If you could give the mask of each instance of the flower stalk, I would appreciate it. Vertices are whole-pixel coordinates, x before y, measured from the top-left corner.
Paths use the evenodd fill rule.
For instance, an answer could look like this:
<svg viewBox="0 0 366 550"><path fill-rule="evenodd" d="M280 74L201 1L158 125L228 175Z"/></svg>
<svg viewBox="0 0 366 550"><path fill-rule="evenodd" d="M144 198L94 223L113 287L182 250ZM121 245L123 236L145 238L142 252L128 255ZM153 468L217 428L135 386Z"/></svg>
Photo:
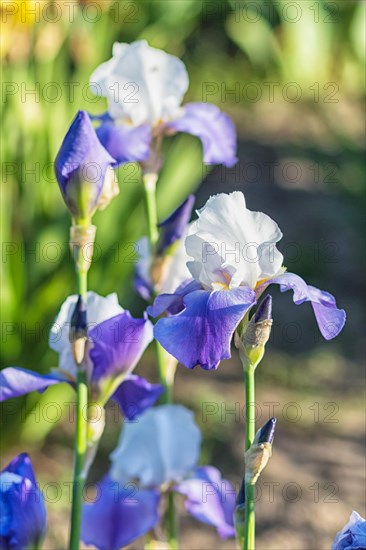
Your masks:
<svg viewBox="0 0 366 550"><path fill-rule="evenodd" d="M80 542L81 523L83 499L83 491L87 473L84 467L87 448L88 444L87 439L87 421L85 414L88 404L88 391L86 381L86 375L84 362L85 350L85 345L82 358L74 353L78 369L77 374L77 384L76 391L77 395L76 410L76 424L75 437L74 460L74 468L72 498L71 523L69 545L69 550L79 550ZM83 299L86 295L87 289L87 269L81 270L77 267L77 273L78 293ZM79 330L80 326L71 327L71 345L74 346L82 337ZM76 313L75 325L79 325L77 311ZM85 327L85 340L86 338L86 325Z"/></svg>
<svg viewBox="0 0 366 550"><path fill-rule="evenodd" d="M143 175L143 181L145 202L148 230L148 236L151 254L153 256L159 237L156 192L156 185L158 178L158 173L146 172ZM158 369L160 381L165 390L162 397L164 404L172 403L173 397L172 392L174 381L174 375L170 375L167 359L168 355L158 341L155 339L155 346ZM166 521L168 541L170 550L178 550L179 546L178 539L178 524L174 500L174 496L172 493L168 495L168 507L166 515Z"/></svg>

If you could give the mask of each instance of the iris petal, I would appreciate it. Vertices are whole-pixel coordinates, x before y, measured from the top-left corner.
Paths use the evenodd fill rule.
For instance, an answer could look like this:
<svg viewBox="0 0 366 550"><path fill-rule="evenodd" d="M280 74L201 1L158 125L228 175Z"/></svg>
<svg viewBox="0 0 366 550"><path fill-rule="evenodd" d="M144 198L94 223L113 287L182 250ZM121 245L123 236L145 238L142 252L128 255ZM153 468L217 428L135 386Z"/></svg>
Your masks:
<svg viewBox="0 0 366 550"><path fill-rule="evenodd" d="M186 367L192 368L198 365L207 370L216 368L221 360L231 358L230 345L233 334L237 326L248 310L255 302L255 295L253 291L245 286L232 290L222 290L212 291L196 290L186 295L183 299L185 309L177 315L160 319L155 326L154 331L155 337L165 349Z"/></svg>
<svg viewBox="0 0 366 550"><path fill-rule="evenodd" d="M279 284L281 292L289 290L293 290L293 300L296 305L310 301L315 315L320 332L326 340L332 339L340 333L344 326L346 319L346 314L344 310L337 308L334 296L327 292L306 284L304 280L297 275L286 272L265 282L261 287L265 287L269 284Z"/></svg>

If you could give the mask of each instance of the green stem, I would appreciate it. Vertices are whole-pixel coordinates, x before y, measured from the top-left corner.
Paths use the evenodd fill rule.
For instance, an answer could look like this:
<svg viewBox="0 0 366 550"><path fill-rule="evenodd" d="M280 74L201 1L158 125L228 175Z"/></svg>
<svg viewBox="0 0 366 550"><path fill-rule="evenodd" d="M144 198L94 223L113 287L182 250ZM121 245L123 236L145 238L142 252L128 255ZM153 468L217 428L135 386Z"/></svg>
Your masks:
<svg viewBox="0 0 366 550"><path fill-rule="evenodd" d="M168 492L168 503L167 520L168 542L170 550L179 550L178 531L178 527L177 516L175 511L175 507L174 498L175 496L173 492Z"/></svg>
<svg viewBox="0 0 366 550"><path fill-rule="evenodd" d="M246 450L248 450L252 444L255 436L255 368L250 363L244 366L245 377L246 409ZM255 550L255 485L246 482L245 487L245 513L244 536L244 550Z"/></svg>
<svg viewBox="0 0 366 550"><path fill-rule="evenodd" d="M155 247L159 237L158 226L157 204L156 197L156 183L158 178L158 174L152 173L147 173L143 174L144 194L147 219L148 233L151 255L153 255ZM166 521L169 546L170 550L179 550L178 535L178 523L175 506L173 493L168 493L168 507ZM159 342L155 341L156 351L156 356L160 380L165 389L163 396L164 403L172 403L172 380L168 380L167 372L166 357L165 352Z"/></svg>
<svg viewBox="0 0 366 550"><path fill-rule="evenodd" d="M87 448L87 423L86 414L88 402L88 390L86 382L86 374L80 367L77 374L77 394L76 417L75 445L74 456L74 470L72 496L71 525L69 544L69 550L78 550L80 543L80 534L82 510L83 498L83 492L85 481L84 462L85 464L85 455ZM78 292L84 296L86 295L87 287L87 272L77 272L78 288Z"/></svg>

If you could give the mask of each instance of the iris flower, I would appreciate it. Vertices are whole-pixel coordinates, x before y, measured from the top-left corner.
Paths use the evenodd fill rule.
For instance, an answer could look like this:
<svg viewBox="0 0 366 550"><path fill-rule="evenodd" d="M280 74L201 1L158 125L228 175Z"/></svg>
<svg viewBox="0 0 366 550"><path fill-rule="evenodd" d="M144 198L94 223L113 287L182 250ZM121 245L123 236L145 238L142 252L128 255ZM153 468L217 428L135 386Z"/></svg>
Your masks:
<svg viewBox="0 0 366 550"><path fill-rule="evenodd" d="M185 241L186 253L193 259L186 264L192 277L171 293L158 296L149 311L155 318L165 312L172 315L159 319L154 329L155 337L165 349L186 367L192 368L198 365L205 369L215 369L221 360L229 358L231 339L240 322L269 284L279 284L281 292L292 289L294 304L311 303L319 329L324 338L328 340L338 335L345 323L345 311L337 308L335 298L329 293L306 284L299 276L285 271L282 254L276 249L276 243L281 239L282 234L277 224L264 213L247 210L244 195L240 192L212 196L198 213L198 219L192 223Z"/></svg>
<svg viewBox="0 0 366 550"><path fill-rule="evenodd" d="M146 318L135 319L118 304L117 295L113 293L104 298L93 292L88 292L86 302L89 327L87 349L87 376L91 401L104 405L110 397L117 402L126 418L131 420L156 401L163 390L162 385L152 385L142 377L131 374L146 348L153 338L151 322ZM78 297L74 295L67 298L62 306L51 330L49 340L50 347L59 353L59 367L44 375L26 369L10 367L0 371L0 401L26 394L33 391L43 391L49 386L65 382L75 386L76 381L77 367L74 361L69 340L69 334L71 319Z"/></svg>
<svg viewBox="0 0 366 550"><path fill-rule="evenodd" d="M110 472L100 485L99 498L94 504L85 504L82 525L82 540L88 544L94 544L100 550L115 550L129 543L154 527L159 519L159 506L162 495L172 491L185 495L185 509L197 520L215 527L223 539L234 535L233 517L235 505L235 491L231 484L222 478L220 472L212 466L198 466L201 438L200 431L194 421L192 412L180 405L163 405L149 410L140 417L138 422L125 425L118 445L111 455L112 462ZM121 488L120 499L111 498L117 487ZM130 497L126 493L128 486Z"/></svg>
<svg viewBox="0 0 366 550"><path fill-rule="evenodd" d="M31 462L29 456L24 453L15 457L0 473L0 506L1 510L0 533L0 549L5 550L26 550L30 548L39 548L45 534L47 517L44 498L43 494L38 488Z"/></svg>
<svg viewBox="0 0 366 550"><path fill-rule="evenodd" d="M201 139L203 147L204 163L209 164L223 164L230 167L236 163L236 134L234 125L230 118L214 105L207 103L189 103L181 106L183 98L188 88L189 80L185 65L180 59L161 50L150 47L146 41L137 41L130 44L115 43L113 47L113 57L95 70L90 79L91 87L95 94L106 97L108 101L108 112L100 117L101 124L97 129L97 134L102 144L119 163L134 161L145 161L150 157L153 138L159 138L179 132L189 133Z"/></svg>
<svg viewBox="0 0 366 550"><path fill-rule="evenodd" d="M332 545L331 550L361 550L366 548L366 520L361 517L356 511L353 511L348 522L341 531L337 533L336 537Z"/></svg>
<svg viewBox="0 0 366 550"><path fill-rule="evenodd" d="M144 299L148 301L154 293L165 293L172 292L191 275L185 263L190 259L186 254L184 242L188 232L188 224L192 211L195 198L194 195L190 195L169 217L159 224L160 236L153 257L151 254L151 248L147 236L140 239L137 244L139 253L139 259L136 266L135 281L135 287L137 291Z"/></svg>

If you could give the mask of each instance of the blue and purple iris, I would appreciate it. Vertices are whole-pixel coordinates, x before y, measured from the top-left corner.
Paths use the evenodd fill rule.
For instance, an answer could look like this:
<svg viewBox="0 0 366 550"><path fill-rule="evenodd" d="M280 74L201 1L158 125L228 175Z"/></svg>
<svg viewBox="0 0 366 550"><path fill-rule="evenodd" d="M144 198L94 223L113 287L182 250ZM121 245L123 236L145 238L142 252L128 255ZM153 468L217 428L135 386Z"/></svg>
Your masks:
<svg viewBox="0 0 366 550"><path fill-rule="evenodd" d="M135 319L119 305L116 294L102 297L93 292L87 292L87 311L89 327L87 347L87 376L90 395L90 400L104 405L110 397L118 403L125 417L132 420L147 408L153 405L164 390L160 384L153 385L143 378L132 373L144 351L153 338L153 331L151 323L147 318ZM69 340L71 319L78 297L74 294L64 302L51 330L49 341L51 348L59 353L59 366L48 374L44 375L21 368L8 367L0 372L0 401L26 394L33 391L43 391L50 386L64 382L75 386L76 381L77 367L74 361Z"/></svg>
<svg viewBox="0 0 366 550"><path fill-rule="evenodd" d="M63 141L55 161L55 172L63 198L70 212L76 223L86 220L90 220L96 209L103 209L119 191L117 182L113 168L116 162L100 142L92 125L89 115L84 111L79 111L72 123Z"/></svg>
<svg viewBox="0 0 366 550"><path fill-rule="evenodd" d="M0 530L0 549L5 550L26 550L30 548L39 548L45 534L47 517L44 498L42 493L38 488L31 462L29 456L24 453L15 457L0 473L0 507L1 511Z"/></svg>
<svg viewBox="0 0 366 550"><path fill-rule="evenodd" d="M199 138L203 146L204 164L223 164L230 167L236 163L236 132L232 120L215 105L204 103L191 103L181 106L183 98L188 88L189 82L188 75L184 64L180 59L161 50L150 47L146 41L137 41L130 44L115 43L113 47L113 57L95 70L90 79L91 87L95 94L106 97L108 101L108 113L99 117L100 125L96 131L100 141L119 164L132 161L147 161L152 154L152 142L157 139L180 132L188 133Z"/></svg>
<svg viewBox="0 0 366 550"><path fill-rule="evenodd" d="M192 277L179 286L174 293L160 294L148 311L155 318L166 312L168 316L159 319L154 328L154 336L167 351L189 369L199 365L205 369L216 369L220 361L231 357L230 346L232 337L241 320L257 302L258 298L270 284L279 284L281 292L292 289L294 304L311 303L319 329L324 338L328 340L338 335L344 326L346 317L344 310L337 308L335 298L330 294L307 284L299 276L285 271L282 255L275 246L282 236L280 229L270 217L260 212L253 212L247 209L244 196L240 191L229 194L221 194L211 197L198 213L198 219L191 224L185 242L186 251L191 260L186 263Z"/></svg>
<svg viewBox="0 0 366 550"><path fill-rule="evenodd" d="M332 545L331 550L362 550L366 548L366 520L359 515L356 511L353 511L348 522L342 530L338 532Z"/></svg>
<svg viewBox="0 0 366 550"><path fill-rule="evenodd" d="M234 535L233 517L236 497L234 488L230 483L222 478L220 472L212 466L198 466L201 441L201 434L194 421L192 412L180 405L163 405L149 410L140 417L138 422L125 425L118 445L111 455L112 464L109 474L100 484L100 497L94 504L85 504L82 528L82 538L84 542L95 545L101 549L117 550L120 546L124 546L153 528L159 520L159 507L164 496L172 491L185 496L185 506L188 513L198 520L214 527L223 539Z"/></svg>

